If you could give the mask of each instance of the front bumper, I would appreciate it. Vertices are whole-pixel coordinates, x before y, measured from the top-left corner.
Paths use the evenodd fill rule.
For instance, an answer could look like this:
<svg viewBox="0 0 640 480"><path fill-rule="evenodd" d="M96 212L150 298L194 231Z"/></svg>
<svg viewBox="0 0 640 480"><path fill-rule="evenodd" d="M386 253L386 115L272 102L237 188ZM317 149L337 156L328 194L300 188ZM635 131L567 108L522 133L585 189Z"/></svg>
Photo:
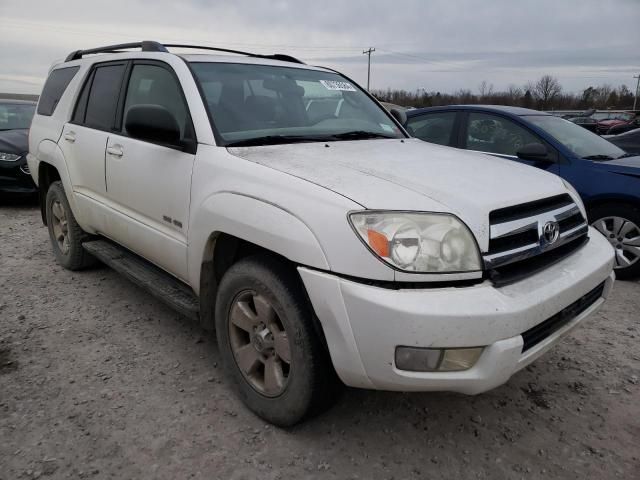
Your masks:
<svg viewBox="0 0 640 480"><path fill-rule="evenodd" d="M31 194L37 192L37 188L29 172L29 168L26 160L26 156L22 156L21 158L13 162L0 161L0 192L11 193Z"/></svg>
<svg viewBox="0 0 640 480"><path fill-rule="evenodd" d="M488 281L471 287L393 290L355 282L333 275L301 267L299 271L325 334L334 366L342 381L350 386L385 390L416 391L454 391L469 394L481 393L504 383L516 372L540 356L603 304L613 285L613 251L607 240L594 230L590 228L590 241L581 248L557 263L517 283L499 288ZM485 347L477 363L468 370L456 372L412 372L400 370L395 366L394 355L396 346L430 347L434 348ZM524 352L522 334L560 312L603 283L602 295L587 308L539 343Z"/></svg>

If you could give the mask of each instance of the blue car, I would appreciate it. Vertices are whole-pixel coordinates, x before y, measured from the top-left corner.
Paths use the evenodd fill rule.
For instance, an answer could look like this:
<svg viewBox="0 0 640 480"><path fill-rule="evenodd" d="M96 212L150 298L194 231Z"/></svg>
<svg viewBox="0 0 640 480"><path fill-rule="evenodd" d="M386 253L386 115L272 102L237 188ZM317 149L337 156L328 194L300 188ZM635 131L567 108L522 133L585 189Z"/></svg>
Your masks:
<svg viewBox="0 0 640 480"><path fill-rule="evenodd" d="M618 278L632 278L640 275L640 156L628 153L603 138L571 122L546 113L517 107L470 105L426 108L407 111L406 128L411 135L427 142L486 153L527 164L557 174L574 186L584 201L590 223L608 239L616 250L616 271Z"/></svg>

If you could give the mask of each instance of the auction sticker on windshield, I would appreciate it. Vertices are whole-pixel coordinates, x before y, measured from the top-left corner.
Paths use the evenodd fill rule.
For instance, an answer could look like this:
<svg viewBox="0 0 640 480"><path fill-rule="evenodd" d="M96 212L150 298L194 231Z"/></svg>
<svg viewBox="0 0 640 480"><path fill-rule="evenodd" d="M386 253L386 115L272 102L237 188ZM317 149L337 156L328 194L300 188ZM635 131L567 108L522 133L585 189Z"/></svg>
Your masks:
<svg viewBox="0 0 640 480"><path fill-rule="evenodd" d="M350 83L341 81L325 80L318 80L322 85L329 90L338 91L350 91L355 92L356 90Z"/></svg>

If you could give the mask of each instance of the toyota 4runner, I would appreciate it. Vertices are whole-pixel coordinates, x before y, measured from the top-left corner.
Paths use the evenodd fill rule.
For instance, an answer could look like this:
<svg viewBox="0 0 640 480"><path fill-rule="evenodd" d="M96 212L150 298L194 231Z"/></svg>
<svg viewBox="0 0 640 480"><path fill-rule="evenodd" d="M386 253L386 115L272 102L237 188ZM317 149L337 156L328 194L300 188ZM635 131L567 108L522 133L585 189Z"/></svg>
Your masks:
<svg viewBox="0 0 640 480"><path fill-rule="evenodd" d="M608 241L586 224L584 206L573 188L555 175L501 159L429 144L409 137L400 124L401 112L388 112L355 82L331 69L309 66L287 55L260 55L214 48L141 42L74 52L50 70L30 131L28 164L40 191L43 221L48 228L55 257L62 266L76 271L99 259L215 333L226 372L250 410L280 426L292 425L331 403L337 385L400 391L455 391L474 395L505 383L511 375L537 358L602 305L613 285L613 251ZM168 48L212 50L205 54L173 54Z"/></svg>

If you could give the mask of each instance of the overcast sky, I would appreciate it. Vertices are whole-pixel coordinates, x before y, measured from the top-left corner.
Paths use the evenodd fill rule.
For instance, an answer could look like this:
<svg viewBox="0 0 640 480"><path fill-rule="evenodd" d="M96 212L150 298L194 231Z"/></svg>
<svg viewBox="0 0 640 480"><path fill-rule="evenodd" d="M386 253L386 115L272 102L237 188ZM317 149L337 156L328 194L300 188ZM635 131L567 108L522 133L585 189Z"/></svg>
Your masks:
<svg viewBox="0 0 640 480"><path fill-rule="evenodd" d="M0 92L39 93L50 64L73 50L107 44L146 40L202 44L267 53L289 53L307 62L336 68L362 84L366 85L367 65L363 50L373 45L371 87L451 92L463 87L476 91L484 79L498 90L513 84L520 86L545 74L557 76L566 90L578 91L588 86L605 83L635 87L633 76L640 73L640 0L286 0L108 0L0 0Z"/></svg>

